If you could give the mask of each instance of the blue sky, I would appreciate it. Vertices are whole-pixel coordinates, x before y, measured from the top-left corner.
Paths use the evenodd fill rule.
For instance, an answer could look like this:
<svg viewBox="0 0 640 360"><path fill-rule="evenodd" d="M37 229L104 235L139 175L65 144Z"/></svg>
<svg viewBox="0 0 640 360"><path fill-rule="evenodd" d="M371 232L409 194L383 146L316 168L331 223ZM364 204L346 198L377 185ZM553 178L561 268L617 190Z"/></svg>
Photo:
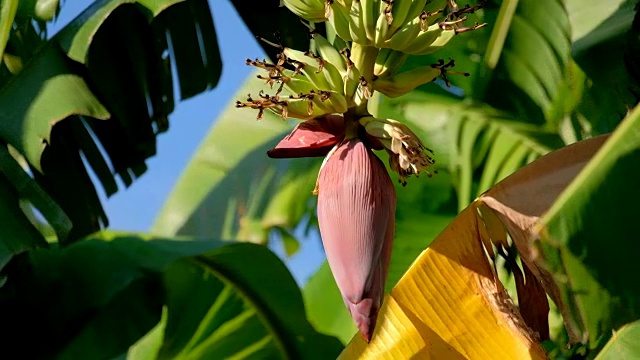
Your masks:
<svg viewBox="0 0 640 360"><path fill-rule="evenodd" d="M190 158L221 112L234 99L234 95L242 83L253 69L244 64L246 58L263 58L264 54L253 36L248 30L228 0L209 0L214 19L223 65L222 76L216 88L212 90L177 104L175 112L170 115L170 130L158 137L157 155L147 161L148 171L127 190L120 182L120 191L107 200L99 186L97 187L109 218L111 229L141 232L148 231L152 225L155 217ZM319 240L314 237L303 242L300 252L286 261L298 282L303 283L315 270L324 258ZM53 35L91 4L91 0L63 0L60 15L50 28ZM279 244L273 244L274 251L282 256L283 252ZM254 116L248 116L246 121L254 121Z"/></svg>

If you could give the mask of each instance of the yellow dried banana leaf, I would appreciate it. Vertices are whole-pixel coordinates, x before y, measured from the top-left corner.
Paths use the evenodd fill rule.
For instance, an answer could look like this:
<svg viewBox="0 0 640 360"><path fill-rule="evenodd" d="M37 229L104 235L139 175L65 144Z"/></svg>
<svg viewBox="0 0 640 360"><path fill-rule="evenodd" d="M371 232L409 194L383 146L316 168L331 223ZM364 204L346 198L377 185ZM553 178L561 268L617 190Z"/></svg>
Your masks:
<svg viewBox="0 0 640 360"><path fill-rule="evenodd" d="M553 289L531 260L532 255L525 247L532 227L606 140L605 136L578 143L547 155L520 170L497 185L475 201L457 217L415 261L384 301L373 338L368 345L360 335L355 335L338 359L546 359L546 355L539 342L544 330L536 327L547 326L548 303L543 288L554 298ZM523 256L523 272L527 280L521 277L518 292L522 313L505 290L494 270L495 249L507 247L506 230Z"/></svg>

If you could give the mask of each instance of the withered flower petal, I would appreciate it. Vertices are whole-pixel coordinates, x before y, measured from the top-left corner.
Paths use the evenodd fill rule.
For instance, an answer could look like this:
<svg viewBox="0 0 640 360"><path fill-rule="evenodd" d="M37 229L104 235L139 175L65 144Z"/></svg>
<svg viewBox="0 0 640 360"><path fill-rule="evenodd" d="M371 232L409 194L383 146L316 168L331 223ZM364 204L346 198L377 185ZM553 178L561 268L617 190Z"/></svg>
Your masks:
<svg viewBox="0 0 640 360"><path fill-rule="evenodd" d="M289 158L308 157L325 156L330 151L332 147L338 143L344 138L345 130L344 117L335 115L330 115L325 117L307 120L298 124L291 133L278 143L274 149L268 151L267 155L272 158Z"/></svg>

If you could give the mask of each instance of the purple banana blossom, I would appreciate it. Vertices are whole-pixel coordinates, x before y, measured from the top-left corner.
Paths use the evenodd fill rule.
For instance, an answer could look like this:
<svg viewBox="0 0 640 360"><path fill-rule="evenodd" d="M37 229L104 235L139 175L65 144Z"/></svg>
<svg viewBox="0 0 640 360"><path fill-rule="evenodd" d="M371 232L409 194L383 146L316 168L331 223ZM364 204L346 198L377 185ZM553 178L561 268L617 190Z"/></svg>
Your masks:
<svg viewBox="0 0 640 360"><path fill-rule="evenodd" d="M339 115L325 118L309 120L298 125L293 132L269 152L269 156L276 157L327 156L319 174L317 188L319 226L324 247L329 264L346 306L359 330L368 343L371 339L376 324L377 314L383 299L394 233L396 200L395 189L384 165L364 142L356 137L345 139L344 119Z"/></svg>
<svg viewBox="0 0 640 360"><path fill-rule="evenodd" d="M358 138L344 141L331 156L321 170L318 183L318 219L323 242L328 261L345 303L359 330L366 340L370 341L375 325L379 308L382 302L393 240L395 219L396 196L392 182L382 162Z"/></svg>

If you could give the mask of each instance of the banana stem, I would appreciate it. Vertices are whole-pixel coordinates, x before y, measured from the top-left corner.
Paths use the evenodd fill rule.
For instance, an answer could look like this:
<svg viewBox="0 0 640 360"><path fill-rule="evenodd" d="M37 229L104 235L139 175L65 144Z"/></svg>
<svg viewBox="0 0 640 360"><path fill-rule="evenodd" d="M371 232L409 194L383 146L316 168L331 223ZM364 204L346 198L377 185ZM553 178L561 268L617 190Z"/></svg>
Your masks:
<svg viewBox="0 0 640 360"><path fill-rule="evenodd" d="M345 132L345 140L349 140L358 137L358 129L359 123L358 121L360 117L357 112L355 108L350 108L347 112L343 114L345 122L346 127Z"/></svg>

